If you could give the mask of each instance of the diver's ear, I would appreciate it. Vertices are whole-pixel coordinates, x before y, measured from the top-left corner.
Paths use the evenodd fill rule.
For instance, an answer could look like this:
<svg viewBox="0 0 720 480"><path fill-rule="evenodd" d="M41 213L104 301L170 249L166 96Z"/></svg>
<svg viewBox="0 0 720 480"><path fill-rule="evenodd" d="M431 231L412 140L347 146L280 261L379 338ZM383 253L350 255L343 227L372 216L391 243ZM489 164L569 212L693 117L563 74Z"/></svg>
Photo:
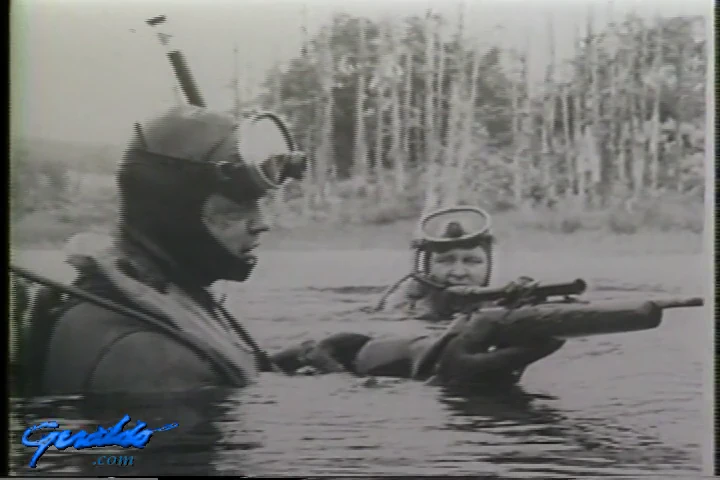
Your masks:
<svg viewBox="0 0 720 480"><path fill-rule="evenodd" d="M429 287L425 285L414 278L409 281L406 291L406 295L409 300L418 300L423 298L427 295Z"/></svg>

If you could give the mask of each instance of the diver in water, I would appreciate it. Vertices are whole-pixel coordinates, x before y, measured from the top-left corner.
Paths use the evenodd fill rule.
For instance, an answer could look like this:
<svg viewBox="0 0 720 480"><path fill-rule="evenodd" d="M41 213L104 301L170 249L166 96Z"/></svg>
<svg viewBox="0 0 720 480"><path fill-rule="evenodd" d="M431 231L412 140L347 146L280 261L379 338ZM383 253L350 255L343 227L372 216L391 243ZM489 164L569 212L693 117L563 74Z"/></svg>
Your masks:
<svg viewBox="0 0 720 480"><path fill-rule="evenodd" d="M401 311L411 318L436 321L448 320L463 307L456 298L451 298L443 294L444 286L468 286L485 287L489 285L492 271L494 237L490 232L489 215L481 209L463 206L440 209L426 216L419 222L417 238L412 241L413 255L413 272L388 289L376 307L377 311Z"/></svg>
<svg viewBox="0 0 720 480"><path fill-rule="evenodd" d="M444 288L450 286L485 287L491 282L494 237L490 231L490 216L480 209L461 206L438 210L420 221L418 238L412 243L415 250L413 272L391 287L378 304L377 310L404 312L410 318L453 321L443 336L384 337L374 338L364 334L344 332L332 335L318 342L310 340L274 355L275 362L286 371L296 371L306 367L311 371L330 372L348 371L361 376L384 376L430 380L440 384L464 386L475 384L490 386L516 385L529 365L553 353L563 346L565 341L552 338L535 338L497 344L491 341L494 326L489 322L481 327L465 328L471 315L461 297L445 295ZM506 286L508 298L518 298L532 289L533 282L528 277L522 277Z"/></svg>
<svg viewBox="0 0 720 480"><path fill-rule="evenodd" d="M124 314L81 299L45 294L44 306L33 312L33 327L29 336L29 356L23 357L24 380L35 383L30 388L40 394L123 392L172 392L206 386L242 386L253 382L258 371L272 369L271 361L258 350L243 328L211 294L208 287L217 280L243 282L249 277L258 259L254 252L261 234L269 229L257 203L271 189L291 178L300 178L306 166L306 157L285 145L277 152L252 161L242 152L242 130L234 117L203 108L185 105L175 107L144 125L137 124L117 173L121 210L114 235L81 237L67 261L78 271L74 286L129 309Z"/></svg>

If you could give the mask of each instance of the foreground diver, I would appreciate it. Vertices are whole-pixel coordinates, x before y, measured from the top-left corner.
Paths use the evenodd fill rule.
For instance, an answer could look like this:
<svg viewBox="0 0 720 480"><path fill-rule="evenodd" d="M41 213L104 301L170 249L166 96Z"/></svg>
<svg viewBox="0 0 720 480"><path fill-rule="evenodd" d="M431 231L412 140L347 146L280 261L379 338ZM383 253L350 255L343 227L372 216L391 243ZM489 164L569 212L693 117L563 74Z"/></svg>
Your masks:
<svg viewBox="0 0 720 480"><path fill-rule="evenodd" d="M306 166L305 156L288 148L254 166L242 155L239 125L232 116L199 107L180 105L142 126L137 124L117 174L120 202L117 229L105 248L97 243L68 259L78 272L74 287L132 309L136 314L122 314L76 298L64 298L59 294L33 313L33 327L30 334L31 358L25 357L23 382L34 382L30 389L41 394L124 392L173 392L207 386L241 387L253 382L259 370L271 370L271 363L257 354L243 329L212 296L207 288L216 280L246 281L257 261L253 250L258 246L260 234L268 230L257 203L269 190L292 178L300 178Z"/></svg>
<svg viewBox="0 0 720 480"><path fill-rule="evenodd" d="M392 287L380 302L377 308L386 311L398 310L410 317L434 321L455 319L443 336L387 337L375 338L359 333L340 332L317 342L310 340L276 354L273 359L285 371L297 371L308 367L310 371L329 372L347 371L362 376L386 376L426 380L445 385L467 386L473 384L489 386L516 385L529 365L553 353L563 346L565 341L552 338L535 338L495 344L490 340L494 330L491 322L479 329L465 329L464 325L471 318L460 298L444 296L444 286L466 286L487 287L492 271L492 249L495 238L490 232L489 215L477 208L459 206L440 210L422 219L419 226L420 236L412 245L415 250L414 273ZM507 285L508 299L532 290L533 283L525 276Z"/></svg>

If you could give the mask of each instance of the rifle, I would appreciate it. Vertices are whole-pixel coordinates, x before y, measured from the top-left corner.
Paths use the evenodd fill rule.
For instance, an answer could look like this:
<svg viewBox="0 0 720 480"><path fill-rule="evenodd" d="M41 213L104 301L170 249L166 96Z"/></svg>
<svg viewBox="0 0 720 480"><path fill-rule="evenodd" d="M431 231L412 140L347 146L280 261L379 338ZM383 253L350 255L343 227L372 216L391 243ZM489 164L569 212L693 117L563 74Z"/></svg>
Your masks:
<svg viewBox="0 0 720 480"><path fill-rule="evenodd" d="M522 335L528 332L539 335L564 338L650 329L659 326L663 311L668 309L704 306L702 297L643 299L616 299L582 300L572 297L585 293L588 284L580 278L571 282L531 285L525 289L521 287L516 291L508 291L507 287L501 288L480 288L469 286L449 286L444 293L465 304L464 312L502 326L508 335ZM550 297L564 297L560 300L550 301ZM488 308L487 302L500 301Z"/></svg>
<svg viewBox="0 0 720 480"><path fill-rule="evenodd" d="M472 338L482 338L484 346L523 344L535 338L552 338L565 339L655 329L661 324L663 312L668 309L704 306L704 300L700 297L631 300L627 299L580 300L571 296L583 294L588 286L581 278L571 282L533 286L523 295L514 297L513 302L488 307L487 302L507 299L507 288L447 287L444 292L465 303L463 311L417 362L413 370L413 378L425 377L451 340L461 336L472 342ZM547 301L551 296L563 296L561 301ZM473 345L473 350L483 346Z"/></svg>

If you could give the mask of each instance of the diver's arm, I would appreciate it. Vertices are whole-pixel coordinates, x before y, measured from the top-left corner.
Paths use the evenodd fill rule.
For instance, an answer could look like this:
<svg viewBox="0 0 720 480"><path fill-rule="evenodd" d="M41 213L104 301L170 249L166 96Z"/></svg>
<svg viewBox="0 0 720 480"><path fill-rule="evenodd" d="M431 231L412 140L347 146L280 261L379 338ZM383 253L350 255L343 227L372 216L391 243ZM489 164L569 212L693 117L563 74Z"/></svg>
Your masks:
<svg viewBox="0 0 720 480"><path fill-rule="evenodd" d="M299 344L284 349L271 355L270 357L273 363L279 367L283 371L288 374L292 374L299 369L305 366L304 355L306 349L303 344ZM267 371L264 368L263 371Z"/></svg>
<svg viewBox="0 0 720 480"><path fill-rule="evenodd" d="M284 372L288 374L292 374L303 368L310 367L321 373L327 373L344 372L348 370L331 355L334 350L331 345L327 345L327 339L321 342L309 341L305 341L300 344L285 349L272 355L270 360Z"/></svg>
<svg viewBox="0 0 720 480"><path fill-rule="evenodd" d="M338 373L345 372L348 370L334 358L332 357L331 352L323 348L315 348L307 354L306 358L309 366L314 368L323 373Z"/></svg>

